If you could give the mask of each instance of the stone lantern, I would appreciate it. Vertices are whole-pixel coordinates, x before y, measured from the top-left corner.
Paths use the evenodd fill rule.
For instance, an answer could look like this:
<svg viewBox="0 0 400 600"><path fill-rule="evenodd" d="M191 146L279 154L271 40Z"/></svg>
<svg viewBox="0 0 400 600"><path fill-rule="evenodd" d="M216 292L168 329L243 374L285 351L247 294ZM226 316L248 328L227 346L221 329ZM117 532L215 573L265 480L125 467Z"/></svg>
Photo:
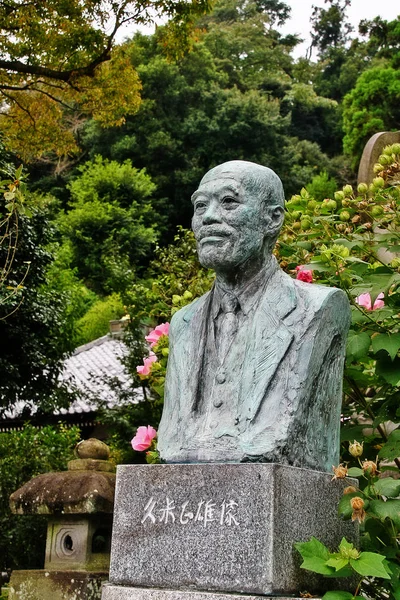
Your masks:
<svg viewBox="0 0 400 600"><path fill-rule="evenodd" d="M48 516L45 562L44 570L13 571L10 582L9 600L69 600L76 597L82 600L100 600L102 582L107 578L109 566L113 505L115 488L115 467L109 460L109 449L104 443L92 438L79 443L75 451L78 458L69 462L67 471L63 472L42 474L34 478L10 496L11 511L18 515L39 514Z"/></svg>

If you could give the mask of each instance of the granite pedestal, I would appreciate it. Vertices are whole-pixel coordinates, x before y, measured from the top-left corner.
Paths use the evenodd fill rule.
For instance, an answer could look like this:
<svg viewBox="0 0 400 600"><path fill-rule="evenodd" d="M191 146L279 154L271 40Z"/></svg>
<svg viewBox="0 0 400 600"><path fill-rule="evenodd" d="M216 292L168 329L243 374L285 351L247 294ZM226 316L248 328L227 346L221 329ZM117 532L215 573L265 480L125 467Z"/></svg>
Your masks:
<svg viewBox="0 0 400 600"><path fill-rule="evenodd" d="M126 599L181 600L183 590L194 592L203 600L202 592L216 592L211 596L222 600L225 594L240 594L280 596L298 595L300 591L317 593L334 583L298 568L302 560L293 546L294 542L305 541L314 535L333 550L344 536L350 541L357 542L357 532L354 524L341 521L337 515L337 505L348 480L333 481L330 474L275 464L257 463L225 464L183 464L118 466L110 572L110 585L104 588L102 600ZM138 588L154 588L142 593Z"/></svg>

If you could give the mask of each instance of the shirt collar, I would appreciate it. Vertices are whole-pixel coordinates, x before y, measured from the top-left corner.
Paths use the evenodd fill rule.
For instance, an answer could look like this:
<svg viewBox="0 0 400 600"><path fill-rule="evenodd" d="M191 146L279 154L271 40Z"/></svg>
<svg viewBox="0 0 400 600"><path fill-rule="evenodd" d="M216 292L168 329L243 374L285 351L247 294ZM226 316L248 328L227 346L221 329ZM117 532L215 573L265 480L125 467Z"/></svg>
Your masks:
<svg viewBox="0 0 400 600"><path fill-rule="evenodd" d="M275 258L272 254L271 258L265 266L241 289L236 292L236 296L238 301L241 312L245 315L247 315L263 294L265 286L271 277L279 267ZM220 300L223 294L227 292L216 280L214 287L212 309L212 317L216 318L220 310Z"/></svg>

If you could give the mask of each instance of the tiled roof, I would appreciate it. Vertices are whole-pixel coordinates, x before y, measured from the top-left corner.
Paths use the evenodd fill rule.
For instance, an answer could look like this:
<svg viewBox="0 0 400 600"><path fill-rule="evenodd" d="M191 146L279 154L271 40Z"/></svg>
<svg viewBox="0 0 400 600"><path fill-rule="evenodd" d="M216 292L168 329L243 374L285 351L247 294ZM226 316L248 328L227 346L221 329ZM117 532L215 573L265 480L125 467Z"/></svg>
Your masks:
<svg viewBox="0 0 400 600"><path fill-rule="evenodd" d="M80 397L75 400L69 408L60 410L60 414L71 414L79 412L88 412L96 410L98 401L105 403L108 408L114 407L118 401L118 396L111 386L109 381L112 377L117 381L120 388L125 391L133 388L133 382L121 360L127 353L127 348L122 340L107 335L77 348L72 355L64 362L64 368L61 378L80 392ZM140 389L135 391L134 401L139 401L143 397Z"/></svg>
<svg viewBox="0 0 400 600"><path fill-rule="evenodd" d="M93 412L99 408L99 402L109 408L113 408L119 401L117 394L110 384L110 379L114 379L122 391L132 390L132 401L135 403L143 399L143 394L140 388L133 389L133 382L121 361L127 353L127 347L122 340L110 335L106 335L85 345L78 347L70 357L65 360L63 371L59 379L66 382L70 390L74 390L78 392L75 400L68 409L61 409L54 411L54 415L62 415ZM26 407L26 403L21 400L4 412L1 418L10 419L17 419L22 413Z"/></svg>

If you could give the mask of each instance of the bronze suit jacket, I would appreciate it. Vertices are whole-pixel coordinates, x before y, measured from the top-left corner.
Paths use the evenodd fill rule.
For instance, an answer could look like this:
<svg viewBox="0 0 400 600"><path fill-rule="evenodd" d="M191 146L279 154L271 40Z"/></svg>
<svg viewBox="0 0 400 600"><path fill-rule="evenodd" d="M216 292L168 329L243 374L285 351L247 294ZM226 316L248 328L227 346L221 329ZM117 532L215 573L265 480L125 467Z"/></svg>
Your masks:
<svg viewBox="0 0 400 600"><path fill-rule="evenodd" d="M159 429L158 446L162 458L167 462L262 461L283 463L325 471L330 471L333 464L337 464L339 456L339 434L345 342L350 321L350 309L346 295L341 290L293 280L276 265L256 308L249 327L241 365L227 363L226 368L237 374L238 397L239 401L231 443L235 447L226 457L218 452L220 437L211 441L210 452L196 452L196 435L190 425L196 420L196 405L201 376L201 368L211 291L174 314L170 329L170 349L166 379L164 409Z"/></svg>

